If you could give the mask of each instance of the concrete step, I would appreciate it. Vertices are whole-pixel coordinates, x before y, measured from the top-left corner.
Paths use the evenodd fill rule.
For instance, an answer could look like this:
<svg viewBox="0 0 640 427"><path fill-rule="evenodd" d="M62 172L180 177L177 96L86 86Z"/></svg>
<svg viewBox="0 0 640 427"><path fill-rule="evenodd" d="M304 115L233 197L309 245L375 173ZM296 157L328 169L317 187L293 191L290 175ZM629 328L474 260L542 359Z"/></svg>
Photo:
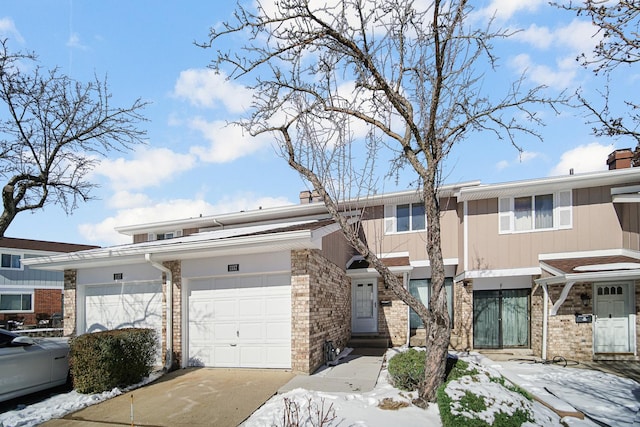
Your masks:
<svg viewBox="0 0 640 427"><path fill-rule="evenodd" d="M348 343L347 342L348 347L356 349L359 348L389 348L389 340L387 337L375 336L368 336L352 336Z"/></svg>

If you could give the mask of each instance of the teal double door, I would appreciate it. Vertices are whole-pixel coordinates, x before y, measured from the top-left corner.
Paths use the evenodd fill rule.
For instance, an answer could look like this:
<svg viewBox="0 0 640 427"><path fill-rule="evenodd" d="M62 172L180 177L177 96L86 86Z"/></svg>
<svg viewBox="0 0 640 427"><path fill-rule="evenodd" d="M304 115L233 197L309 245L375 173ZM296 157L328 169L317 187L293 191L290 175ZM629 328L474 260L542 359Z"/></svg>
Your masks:
<svg viewBox="0 0 640 427"><path fill-rule="evenodd" d="M496 349L501 348L529 347L530 315L530 289L513 289L509 290L491 290L473 291L473 336L474 348Z"/></svg>

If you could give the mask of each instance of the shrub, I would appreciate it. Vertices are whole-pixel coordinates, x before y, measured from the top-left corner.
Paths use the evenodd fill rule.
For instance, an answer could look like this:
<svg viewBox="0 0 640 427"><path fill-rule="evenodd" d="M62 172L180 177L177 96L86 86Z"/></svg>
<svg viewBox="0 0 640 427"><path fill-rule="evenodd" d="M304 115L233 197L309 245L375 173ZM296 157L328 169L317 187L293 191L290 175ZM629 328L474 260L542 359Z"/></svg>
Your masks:
<svg viewBox="0 0 640 427"><path fill-rule="evenodd" d="M389 360L388 369L392 385L400 389L409 391L417 389L424 376L426 353L425 351L420 351L413 348L396 355Z"/></svg>
<svg viewBox="0 0 640 427"><path fill-rule="evenodd" d="M151 373L156 357L156 333L153 329L129 328L81 335L70 340L70 367L74 388L81 393L97 393L113 389L115 387L125 387L139 382Z"/></svg>

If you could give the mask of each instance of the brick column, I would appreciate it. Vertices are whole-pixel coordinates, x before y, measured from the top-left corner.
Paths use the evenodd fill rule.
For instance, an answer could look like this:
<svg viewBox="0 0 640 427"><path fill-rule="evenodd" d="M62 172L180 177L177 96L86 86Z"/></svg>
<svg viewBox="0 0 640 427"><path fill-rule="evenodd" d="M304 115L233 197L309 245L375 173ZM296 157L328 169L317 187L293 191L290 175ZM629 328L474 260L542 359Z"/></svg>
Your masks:
<svg viewBox="0 0 640 427"><path fill-rule="evenodd" d="M172 284L173 302L167 302L167 287L166 276L163 272L163 294L162 347L163 355L166 351L167 345L166 327L167 321L166 313L167 304L171 303L173 316L172 333L172 340L173 356L172 354L173 364L172 369L176 369L181 366L182 354L182 317L181 306L182 302L181 287L181 260L163 262L163 265L171 271L172 275Z"/></svg>
<svg viewBox="0 0 640 427"><path fill-rule="evenodd" d="M64 270L64 289L63 304L64 308L63 319L64 319L63 332L64 336L76 336L76 322L77 300L76 292L77 278L77 270Z"/></svg>

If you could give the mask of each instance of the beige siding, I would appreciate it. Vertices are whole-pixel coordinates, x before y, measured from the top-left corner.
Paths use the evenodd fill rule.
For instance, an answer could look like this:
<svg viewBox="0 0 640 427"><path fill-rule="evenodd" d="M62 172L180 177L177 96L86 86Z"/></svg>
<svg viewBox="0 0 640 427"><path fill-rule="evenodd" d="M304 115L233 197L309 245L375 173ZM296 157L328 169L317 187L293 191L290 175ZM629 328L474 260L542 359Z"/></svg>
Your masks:
<svg viewBox="0 0 640 427"><path fill-rule="evenodd" d="M622 247L626 249L636 250L640 250L640 204L636 203L627 203L617 206L617 210L621 219L623 239Z"/></svg>
<svg viewBox="0 0 640 427"><path fill-rule="evenodd" d="M517 268L538 266L538 254L620 248L623 242L623 232L615 207L611 202L610 187L605 187L573 190L573 224L572 229L529 232L525 233L498 234L498 199L488 199L468 202L469 263L468 270Z"/></svg>
<svg viewBox="0 0 640 427"><path fill-rule="evenodd" d="M355 254L355 250L349 245L341 231L337 231L330 234L322 239L322 255L328 260L341 268L345 269L348 262L353 256Z"/></svg>
<svg viewBox="0 0 640 427"><path fill-rule="evenodd" d="M362 226L369 247L377 253L408 252L411 260L424 260L428 259L426 248L426 231L384 234L384 206L375 206L366 210ZM460 221L458 216L456 199L441 200L441 234L443 258L458 258L459 234Z"/></svg>

